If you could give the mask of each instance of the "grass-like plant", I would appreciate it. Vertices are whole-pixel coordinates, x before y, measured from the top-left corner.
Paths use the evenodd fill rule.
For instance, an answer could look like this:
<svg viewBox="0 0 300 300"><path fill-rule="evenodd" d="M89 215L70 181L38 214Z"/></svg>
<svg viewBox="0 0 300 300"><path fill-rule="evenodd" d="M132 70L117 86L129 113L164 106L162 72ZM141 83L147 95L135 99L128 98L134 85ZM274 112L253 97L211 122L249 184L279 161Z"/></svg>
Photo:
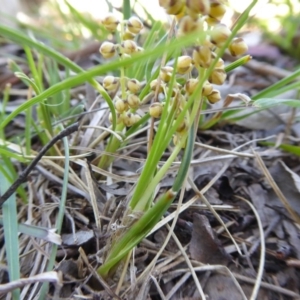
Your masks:
<svg viewBox="0 0 300 300"><path fill-rule="evenodd" d="M153 140L153 127L148 140L148 155L141 174L121 223L122 230L116 233L109 246L108 254L103 265L97 270L101 276L106 277L116 270L116 266L152 229L169 207L184 183L187 175L192 154L195 135L200 120L201 110L206 107L205 100L213 104L221 99L219 91L213 88L212 84L222 85L226 78L224 63L221 57L228 47L234 56L244 53L248 49L242 39L235 39L235 35L247 19L251 9L255 4L255 0L247 9L231 32L227 27L220 22L226 10L226 6L220 3L215 6L206 1L175 2L161 1L160 5L164 7L167 13L173 15L178 24L177 33L173 33L175 28L171 26L166 43L171 45L178 36L184 38L192 35L194 38L192 55L182 55L182 51L175 51L171 57L174 61L170 64L166 63L167 51L164 56L159 67L159 72L151 82L147 81L146 90L148 83L154 94L154 100L150 106L149 111L150 116L160 120ZM132 93L129 85L129 93L126 93L124 81L127 81L127 86L136 80L125 78L125 71L121 70L120 84L121 88L120 98L116 100L115 105L118 115L120 129L134 125L134 112L139 106L131 107L129 98ZM122 57L126 55L134 55L138 47L132 40L127 38L132 32L131 25L135 20L138 28L142 24L133 18L125 21L126 31L121 25L121 43L117 45L110 43L104 43L100 49L103 56L108 57L114 56L118 52ZM154 201L154 190L166 173L180 152L184 148L184 155L173 186L156 201ZM172 154L159 169L158 164L167 147L171 144L172 136L174 146ZM120 22L112 15L105 20L104 25L114 32ZM163 101L158 101L158 94L163 94ZM192 72L193 68L198 73L195 77ZM246 62L242 59L240 63Z"/></svg>
<svg viewBox="0 0 300 300"><path fill-rule="evenodd" d="M120 222L121 228L114 233L106 250L106 256L97 271L104 278L113 275L119 265L154 227L171 205L187 178L195 139L198 128L208 128L224 119L234 119L235 111L228 111L214 115L203 123L201 115L209 103L213 104L221 100L220 92L211 84L222 85L229 71L249 61L249 56L241 57L226 67L221 57L226 50L235 56L241 56L246 52L247 46L241 38L236 37L239 30L247 21L251 10L258 1L252 1L231 30L220 22L227 8L222 1L174 1L160 0L160 4L173 19L169 32L165 32L162 22L153 22L146 38L140 34L144 24L136 17L131 16L129 1L124 1L124 19L120 20L113 14L108 15L102 22L100 34L94 22L84 17L68 4L71 14L76 22L81 22L97 39L113 33L114 38L109 41L101 40L100 52L104 60L101 64L87 70L83 69L56 50L22 33L0 25L0 33L3 37L21 45L24 49L30 74L24 74L15 61L10 64L15 73L29 88L28 99L9 115L5 115L5 106L9 99L9 86L4 92L2 109L0 117L1 161L5 164L5 168L0 165L0 169L7 182L13 182L17 177L12 161L28 162L30 155L37 155L31 148L31 137L36 134L44 145L67 125L63 121L57 125L57 121L74 114L70 106L70 89L88 82L107 103L110 113L111 127L92 144L95 148L111 132L106 144L105 153L95 160L99 169L108 169L113 161L114 154L123 146L144 126L150 125L147 141L148 150L144 165L127 207ZM50 156L66 156L63 190L56 229L60 234L65 205L67 184L70 176L68 169L69 153L67 142L64 138L65 155L61 154L60 149L53 147L49 152ZM265 107L269 104L266 99L288 88L295 88L293 81L299 74L299 69L289 77L252 98ZM25 134L18 140L14 138L8 141L5 136L5 128L19 113L25 113L26 121ZM171 188L156 199L155 189L167 173L173 162L182 156L181 163ZM17 240L17 232L7 231L8 227L17 228L18 222L15 210L6 210L9 221L4 220L3 224L10 239L6 247L9 252ZM12 264L11 258L9 264L11 279L18 279L18 264ZM47 270L52 270L55 260L57 247L53 247ZM162 158L168 147L172 149L170 157L161 164ZM26 202L25 188L20 186L17 192ZM32 108L37 107L37 123L32 120ZM143 114L139 109L148 104L150 109ZM59 72L61 65L65 70L65 77L61 78ZM16 205L15 194L9 201L10 205ZM47 290L45 284L41 294L42 298ZM62 161L58 159L54 162L60 167ZM99 83L98 76L104 77Z"/></svg>

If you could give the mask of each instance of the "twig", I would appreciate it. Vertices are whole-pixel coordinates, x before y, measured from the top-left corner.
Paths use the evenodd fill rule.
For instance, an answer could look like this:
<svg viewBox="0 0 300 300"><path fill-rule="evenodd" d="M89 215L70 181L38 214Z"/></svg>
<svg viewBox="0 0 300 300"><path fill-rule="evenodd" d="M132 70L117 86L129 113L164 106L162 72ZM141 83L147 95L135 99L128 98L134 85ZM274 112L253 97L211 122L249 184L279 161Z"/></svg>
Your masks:
<svg viewBox="0 0 300 300"><path fill-rule="evenodd" d="M20 175L17 179L4 194L0 198L0 208L1 208L3 204L16 190L20 185L26 181L26 179L30 172L31 172L41 159L46 153L56 142L78 130L78 123L74 123L60 132L58 135L54 136L52 140L51 140L43 147L39 153L32 161L27 167Z"/></svg>
<svg viewBox="0 0 300 300"><path fill-rule="evenodd" d="M252 204L248 201L242 197L236 196L239 199L245 202L249 205L253 212L256 218L258 225L260 236L260 242L261 246L260 257L259 266L253 290L251 295L250 300L254 300L257 299L258 294L262 281L263 274L264 270L265 262L266 249L265 242L265 238L262 224L258 213L253 204Z"/></svg>
<svg viewBox="0 0 300 300"><path fill-rule="evenodd" d="M176 283L168 293L166 296L166 299L168 300L174 296L174 295L183 284L186 283L191 274L192 273L188 272L186 273L181 277L179 281L176 282Z"/></svg>
<svg viewBox="0 0 300 300"><path fill-rule="evenodd" d="M181 244L176 235L174 232L170 232L172 233L172 236L175 242L182 253L182 254L185 259L185 261L188 266L195 283L197 290L199 293L202 300L204 300L206 299L205 295L198 278L194 268L184 248ZM166 226L169 230L170 228L168 224L167 223Z"/></svg>
<svg viewBox="0 0 300 300"><path fill-rule="evenodd" d="M11 291L14 289L23 287L26 285L33 284L37 282L41 283L42 282L51 282L60 285L62 284L62 281L61 274L57 272L51 271L49 272L42 273L28 278L23 278L5 284L1 284L0 287L0 294L2 295Z"/></svg>
<svg viewBox="0 0 300 300"><path fill-rule="evenodd" d="M98 281L101 284L108 294L110 296L114 299L121 300L111 289L109 286L102 278L94 269L90 264L88 259L83 249L83 248L80 247L78 251L79 251L80 256L85 264L88 268L91 273L91 275L95 277Z"/></svg>
<svg viewBox="0 0 300 300"><path fill-rule="evenodd" d="M296 300L296 299L300 299L299 296L299 294L285 288L281 287L265 282L261 282L260 284L261 288L269 289L269 290L291 297ZM233 274L237 280L245 282L252 284L255 284L256 280L243 275L237 274L238 273L233 273Z"/></svg>
<svg viewBox="0 0 300 300"><path fill-rule="evenodd" d="M166 300L167 300L167 299L164 294L159 284L156 279L153 275L150 275L151 278L156 287L159 294L161 298L161 299Z"/></svg>
<svg viewBox="0 0 300 300"><path fill-rule="evenodd" d="M273 220L272 220L268 226L268 227L264 233L264 235L265 241L269 236L270 234L279 223L281 218L278 214L277 216L275 216ZM257 248L260 244L260 239L259 239L254 243L253 243L249 251L250 255L252 255L257 249Z"/></svg>
<svg viewBox="0 0 300 300"><path fill-rule="evenodd" d="M269 171L265 165L262 159L258 154L257 152L253 151L259 166L266 177L269 183L272 187L275 193L280 200L283 204L286 209L290 214L295 222L298 224L300 224L300 217L293 209L290 205L288 201L282 192L279 188Z"/></svg>

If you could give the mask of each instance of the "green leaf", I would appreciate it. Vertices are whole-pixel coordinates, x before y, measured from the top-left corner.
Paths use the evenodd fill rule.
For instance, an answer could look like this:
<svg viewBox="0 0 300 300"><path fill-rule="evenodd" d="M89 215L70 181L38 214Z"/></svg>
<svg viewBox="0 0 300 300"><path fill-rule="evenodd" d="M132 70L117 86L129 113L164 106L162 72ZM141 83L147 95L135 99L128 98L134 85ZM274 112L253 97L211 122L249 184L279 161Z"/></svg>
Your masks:
<svg viewBox="0 0 300 300"><path fill-rule="evenodd" d="M296 107L294 108L300 107L300 100L296 99L287 99L269 98L262 98L260 99L255 101L254 106L258 108L267 108L279 105L286 105L292 107Z"/></svg>
<svg viewBox="0 0 300 300"><path fill-rule="evenodd" d="M22 224L18 224L18 232L21 233L37 238L45 240L56 244L61 245L61 239L60 235L56 234L54 230L42 227L34 226L35 225L24 224L20 223ZM3 217L0 216L0 224L3 225Z"/></svg>
<svg viewBox="0 0 300 300"><path fill-rule="evenodd" d="M131 7L130 0L123 0L123 16L124 20L128 20L131 16Z"/></svg>
<svg viewBox="0 0 300 300"><path fill-rule="evenodd" d="M17 210L16 205L16 197L14 193L12 196L8 198L6 202L4 202L3 207L3 224L4 230L5 246L6 254L9 276L9 280L12 281L20 279L19 249L18 234ZM0 188L0 192L2 196L4 194L11 184L3 174L4 173L0 173L0 181L1 183ZM13 299L17 300L20 299L20 289L15 289L12 293Z"/></svg>
<svg viewBox="0 0 300 300"><path fill-rule="evenodd" d="M252 98L253 100L257 100L267 96L269 97L272 92L273 95L276 94L277 90L285 86L291 82L297 79L300 75L300 68L298 68L298 69L291 74L291 75L286 77L272 85L263 90L259 92L254 96Z"/></svg>
<svg viewBox="0 0 300 300"><path fill-rule="evenodd" d="M14 73L16 77L20 78L27 86L31 86L37 95L38 94L40 93L40 91L38 87L35 82L31 79L25 74L21 72L16 72Z"/></svg>
<svg viewBox="0 0 300 300"><path fill-rule="evenodd" d="M277 147L287 152L291 153L295 155L300 156L300 147L298 146L285 144L281 144L281 145ZM260 142L258 143L266 146L275 146L275 143L269 142Z"/></svg>
<svg viewBox="0 0 300 300"><path fill-rule="evenodd" d="M28 159L24 158L23 156L13 152L11 150L7 150L7 148L3 146L0 146L0 154L5 156L9 158L13 158L19 161L20 162L24 163L28 162Z"/></svg>
<svg viewBox="0 0 300 300"><path fill-rule="evenodd" d="M81 68L74 64L72 62L53 50L45 49L46 48L39 43L28 40L33 47L38 46L39 50L44 51L53 56L60 62L63 62L67 68L68 67L78 73L81 73L74 76L52 86L35 97L27 101L21 105L4 120L0 125L0 129L2 129L20 113L29 107L40 102L53 95L64 90L84 83L93 80L94 77L100 75L105 74L113 70L123 67L128 67L137 62L144 60L148 58L154 60L162 55L166 51L173 51L176 49L187 46L192 44L195 38L194 33L183 38L175 40L169 45L161 45L157 47L137 54L130 58L122 60L116 60L106 64L94 67L85 72ZM105 93L109 97L105 99L110 107L111 112L115 114L114 106L109 96ZM3 28L7 31L6 27L0 25L0 32ZM96 86L94 82L92 86Z"/></svg>

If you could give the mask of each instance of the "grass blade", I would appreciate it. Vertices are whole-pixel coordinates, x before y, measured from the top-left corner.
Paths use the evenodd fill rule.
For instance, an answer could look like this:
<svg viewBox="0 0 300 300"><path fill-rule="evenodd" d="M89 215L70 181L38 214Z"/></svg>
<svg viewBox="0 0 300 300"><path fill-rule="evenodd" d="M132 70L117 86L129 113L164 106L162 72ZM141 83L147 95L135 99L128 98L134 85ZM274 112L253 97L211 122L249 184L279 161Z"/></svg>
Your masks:
<svg viewBox="0 0 300 300"><path fill-rule="evenodd" d="M145 212L143 216L133 225L129 229L121 239L115 244L110 252L106 262L98 269L98 273L102 276L106 277L112 268L117 265L120 260L126 256L128 252L132 250L151 230L158 222L170 206L175 198L181 187L188 172L190 163L192 157L194 141L194 125L192 125L189 134L187 144L181 164L172 189L168 190L155 204L155 205Z"/></svg>
<svg viewBox="0 0 300 300"><path fill-rule="evenodd" d="M300 68L299 68L289 76L286 77L274 84L258 93L253 97L251 98L254 100L260 99L267 96L271 93L275 93L276 95L276 90L283 87L292 81L298 79L296 78L300 77Z"/></svg>
<svg viewBox="0 0 300 300"><path fill-rule="evenodd" d="M78 73L77 75L66 79L61 82L54 85L35 97L27 101L14 110L0 125L0 129L2 129L16 116L27 108L44 100L44 99L64 90L84 83L92 80L96 76L107 73L113 70L132 65L133 63L150 58L154 60L162 55L164 51L173 51L181 47L187 46L193 43L194 39L194 33L172 42L170 45L161 45L156 48L147 50L127 59L121 60L116 60L106 64L94 67L85 72L78 66L55 51L47 49L47 53L53 55L60 62L64 62L67 67ZM105 91L105 93L109 99L105 98L111 110L112 114L115 114L114 105ZM38 48L45 50L46 47L40 45L40 43L29 40L33 47L38 46ZM6 27L0 25L0 32L3 28L7 31Z"/></svg>
<svg viewBox="0 0 300 300"><path fill-rule="evenodd" d="M34 237L48 241L56 244L61 245L61 237L52 230L54 229L50 229L36 226L27 224L18 224L18 232L21 233ZM3 217L0 216L0 225L3 225Z"/></svg>
<svg viewBox="0 0 300 300"><path fill-rule="evenodd" d="M9 280L12 281L20 279L19 249L18 234L17 210L16 205L16 197L13 193L3 205L3 222L5 242L6 255L9 275ZM11 183L7 179L1 172L0 174L0 180L1 184L0 189L2 195L9 187ZM12 291L12 298L16 300L20 299L20 289L16 289Z"/></svg>
<svg viewBox="0 0 300 300"><path fill-rule="evenodd" d="M124 20L128 20L131 16L131 7L130 0L123 0L123 16Z"/></svg>

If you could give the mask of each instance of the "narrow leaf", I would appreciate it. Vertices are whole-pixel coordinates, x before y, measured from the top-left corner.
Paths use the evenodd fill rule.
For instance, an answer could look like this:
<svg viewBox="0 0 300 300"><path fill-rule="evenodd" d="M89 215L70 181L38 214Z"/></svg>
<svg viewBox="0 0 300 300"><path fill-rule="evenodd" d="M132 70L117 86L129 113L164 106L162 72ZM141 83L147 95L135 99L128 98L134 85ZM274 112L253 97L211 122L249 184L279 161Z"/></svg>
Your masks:
<svg viewBox="0 0 300 300"><path fill-rule="evenodd" d="M5 244L6 254L9 276L9 280L12 281L20 279L19 249L18 236L17 210L16 207L16 197L14 193L3 205L3 221ZM8 189L11 183L7 179L1 172L0 174L0 180L1 184L0 186L0 190L1 196ZM12 297L17 300L20 299L20 289L15 289L12 293Z"/></svg>

